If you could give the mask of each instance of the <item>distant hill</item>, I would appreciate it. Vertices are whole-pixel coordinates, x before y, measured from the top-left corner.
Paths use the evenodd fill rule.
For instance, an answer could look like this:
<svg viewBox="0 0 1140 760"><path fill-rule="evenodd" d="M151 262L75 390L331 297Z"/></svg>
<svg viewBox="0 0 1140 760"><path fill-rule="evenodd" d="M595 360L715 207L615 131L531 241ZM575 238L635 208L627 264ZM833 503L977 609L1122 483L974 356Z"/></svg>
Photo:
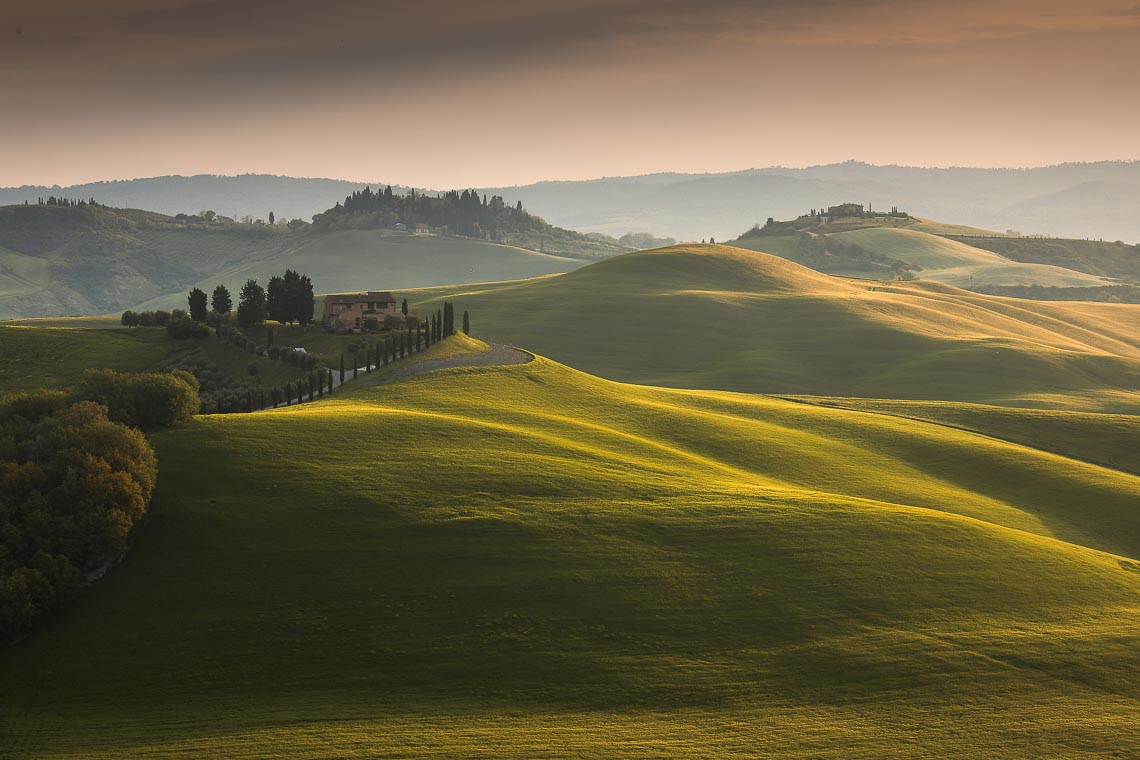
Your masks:
<svg viewBox="0 0 1140 760"><path fill-rule="evenodd" d="M1140 160L1071 164L1024 169L928 168L872 165L856 162L802 168L771 167L723 174L665 174L568 182L548 182L520 187L488 189L512 201L520 198L528 208L554 223L575 229L619 235L630 230L646 230L684 240L733 238L742 228L770 217L791 218L804 209L855 200L882 209L903 205L916 216L955 221L984 228L1069 237L1140 242Z"/></svg>
<svg viewBox="0 0 1140 760"><path fill-rule="evenodd" d="M0 206L35 202L41 197L57 196L91 198L112 207L144 209L172 216L181 213L191 214L206 210L237 219L244 217L266 220L271 211L280 220L299 218L309 222L313 215L325 210L355 191L362 190L367 184L330 179L289 177L251 174L235 176L198 175L194 176L168 176L140 179L98 182L69 186L26 186L15 188L0 188Z"/></svg>
<svg viewBox="0 0 1140 760"><path fill-rule="evenodd" d="M778 257L727 246L686 245L618 256L559 276L473 287L430 289L409 293L409 300L429 308L446 298L471 311L477 335L529 347L572 366L616 380L666 386L754 392L973 401L1019 406L1140 412L1134 389L1140 386L1140 306L1022 301L978 295L934 282L879 283L827 276Z"/></svg>
<svg viewBox="0 0 1140 760"><path fill-rule="evenodd" d="M319 292L381 288L390 289L520 278L570 270L585 263L582 259L541 253L517 244L569 248L588 256L623 251L623 247L552 227L529 215L526 230L504 232L502 243L438 234L416 234L353 224L295 228L190 217L177 218L150 212L93 205L31 205L0 207L0 318L106 314L137 306L185 306L185 291L196 285L209 289L222 282L234 293L249 276L263 281L289 267L308 272Z"/></svg>
<svg viewBox="0 0 1140 760"><path fill-rule="evenodd" d="M560 227L614 236L643 231L680 240L725 239L768 217L789 218L808 208L854 200L880 208L903 206L920 217L953 220L978 227L1066 237L1140 242L1140 161L1073 163L1026 169L934 168L872 165L855 161L804 168L769 167L720 174L658 174L577 181L552 181L523 186L477 188L482 193L502 195L511 206L521 199L527 209ZM225 177L202 175L191 177L167 177L83 184L70 187L0 188L0 204L20 203L53 194L96 199L111 206L140 208L172 215L209 209L234 217L266 218L271 210L280 219L299 218L307 220L352 192L383 184L256 175Z"/></svg>
<svg viewBox="0 0 1140 760"><path fill-rule="evenodd" d="M789 221L771 220L744 233L732 245L778 255L826 273L877 279L925 279L971 289L1010 288L1009 294L1025 295L1030 287L1040 297L1054 296L1070 300L1119 300L1119 286L1140 282L1140 246L1049 238L1025 237L921 219L905 213L867 215L856 210L848 216L828 216L818 209Z"/></svg>

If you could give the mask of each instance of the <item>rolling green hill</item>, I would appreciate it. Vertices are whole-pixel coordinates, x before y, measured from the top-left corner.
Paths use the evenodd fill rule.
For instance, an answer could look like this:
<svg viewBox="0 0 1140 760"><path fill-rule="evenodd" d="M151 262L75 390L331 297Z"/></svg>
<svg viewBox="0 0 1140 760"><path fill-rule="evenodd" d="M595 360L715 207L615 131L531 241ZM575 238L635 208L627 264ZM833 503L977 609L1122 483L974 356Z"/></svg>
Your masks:
<svg viewBox="0 0 1140 760"><path fill-rule="evenodd" d="M973 246L991 251L1013 261L1045 264L1064 267L1085 273L1118 279L1133 283L1140 283L1140 245L1128 245L1121 242L1055 238L1017 237L986 235L972 235L954 238Z"/></svg>
<svg viewBox="0 0 1140 760"><path fill-rule="evenodd" d="M161 464L158 494L145 530L124 564L29 638L0 654L0 697L11 732L32 731L44 757L259 756L319 757L560 755L865 757L1130 756L1140 751L1133 727L1140 719L1140 477L927 422L734 394L656 389L604 382L541 358L525 366L447 371L276 412L203 418L155 438Z"/></svg>
<svg viewBox="0 0 1140 760"><path fill-rule="evenodd" d="M902 215L886 216L858 216L829 219L823 224L818 216L807 215L785 222L770 221L763 227L756 226L731 244L741 247L780 256L822 272L873 279L918 278L968 288L1010 288L1008 295L1028 297L1020 288L1093 288L1084 300L1108 300L1106 287L1119 284L1118 280L1140 283L1140 256L1132 246L1084 241L1029 238ZM1065 292L1062 300L1072 300L1081 296Z"/></svg>
<svg viewBox="0 0 1140 760"><path fill-rule="evenodd" d="M580 369L622 381L690 388L710 388L750 392L973 401L1015 406L1135 412L1140 406L1140 308L1129 305L1039 302L982 296L932 282L879 283L827 276L780 258L726 246L690 245L626 254L565 274L517 282L428 289L407 293L411 301L432 310L444 297L471 311L475 334L531 348Z"/></svg>
<svg viewBox="0 0 1140 760"><path fill-rule="evenodd" d="M995 253L968 245L962 242L911 229L869 228L835 235L842 241L855 244L882 255L908 262L920 268L915 275L920 278L967 288L973 285L1039 285L1047 287L1099 287L1113 284L1112 280L1056 265L1016 262Z"/></svg>
<svg viewBox="0 0 1140 760"><path fill-rule="evenodd" d="M520 278L570 270L583 264L583 259L548 255L523 248L474 239L390 232L386 230L323 230L225 222L184 221L147 212L91 206L16 206L0 208L0 318L35 317L116 313L128 308L185 307L185 292L197 284L210 290L221 281L235 294L248 276L264 280L292 266L308 273L319 291L407 288L430 285ZM557 243L567 250L580 238L594 256L605 245L565 230ZM538 246L544 243L538 231L533 240L519 233L513 241ZM611 253L622 249L612 244Z"/></svg>

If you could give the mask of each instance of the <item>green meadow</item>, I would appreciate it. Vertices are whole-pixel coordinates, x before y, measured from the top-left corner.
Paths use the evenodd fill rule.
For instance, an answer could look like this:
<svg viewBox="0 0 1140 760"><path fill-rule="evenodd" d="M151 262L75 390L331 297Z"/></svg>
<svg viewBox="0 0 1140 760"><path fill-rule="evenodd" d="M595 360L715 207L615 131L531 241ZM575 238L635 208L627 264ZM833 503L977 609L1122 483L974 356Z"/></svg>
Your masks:
<svg viewBox="0 0 1140 760"><path fill-rule="evenodd" d="M1090 757L1139 753L1140 577L1140 477L994 438L923 421L756 396L647 388L604 381L541 358L520 367L447 370L384 386L345 391L323 402L249 415L206 416L155 437L162 475L149 520L125 563L30 637L0 655L0 699L49 757L182 756L719 756L880 757L890 755Z"/></svg>
<svg viewBox="0 0 1140 760"><path fill-rule="evenodd" d="M25 739L42 757L804 757L1130 757L1140 750L1140 468L1134 454L1140 444L1140 306L1038 302L984 296L929 282L875 282L827 276L774 256L725 246L689 245L623 255L571 271L523 280L405 291L424 314L448 300L471 313L474 335L537 352L526 365L445 369L391 382L391 371L363 375L322 401L252 414L206 415L151 437L160 461L157 493L127 559L24 639L0 651L0 748ZM184 349L159 329L123 330L94 319L29 321L0 326L4 391L72 384L86 366L154 370L189 349L238 372L251 357L213 336ZM275 341L329 355L356 338L275 326ZM459 334L406 362L461 358L486 346Z"/></svg>

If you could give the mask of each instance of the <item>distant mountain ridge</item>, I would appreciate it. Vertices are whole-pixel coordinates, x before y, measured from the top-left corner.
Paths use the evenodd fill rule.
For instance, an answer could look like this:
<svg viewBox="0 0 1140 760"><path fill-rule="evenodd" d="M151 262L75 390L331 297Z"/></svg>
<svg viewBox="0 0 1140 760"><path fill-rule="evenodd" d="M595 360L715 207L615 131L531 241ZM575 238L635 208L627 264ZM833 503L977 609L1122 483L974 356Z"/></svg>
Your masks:
<svg viewBox="0 0 1140 760"><path fill-rule="evenodd" d="M1025 169L939 168L880 166L853 161L802 168L770 167L723 173L687 174L667 173L577 181L547 181L524 186L475 188L481 193L502 196L511 206L521 200L527 209L558 227L617 236L630 232L649 232L682 240L730 238L767 217L792 218L806 208L856 201L878 208L904 207L917 216L1000 230L1068 237L1140 242L1140 161L1110 161L1062 164ZM272 210L278 219L299 218L307 221L353 192L384 184L249 174L232 177L207 175L163 177L51 187L0 188L0 205L20 203L51 195L94 199L110 206L140 208L166 214L212 209L227 216L265 218ZM409 188L392 185L399 193Z"/></svg>

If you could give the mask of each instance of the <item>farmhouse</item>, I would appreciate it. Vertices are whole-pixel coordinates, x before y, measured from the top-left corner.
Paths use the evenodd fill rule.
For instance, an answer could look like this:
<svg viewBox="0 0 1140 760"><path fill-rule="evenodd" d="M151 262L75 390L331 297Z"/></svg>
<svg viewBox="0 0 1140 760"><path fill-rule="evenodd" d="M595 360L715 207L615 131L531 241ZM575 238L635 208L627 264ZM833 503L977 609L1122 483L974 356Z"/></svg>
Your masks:
<svg viewBox="0 0 1140 760"><path fill-rule="evenodd" d="M403 318L395 297L389 292L370 292L325 296L323 321L326 326L334 328L342 327L354 330L360 330L368 319L374 319L382 323L386 317L393 316Z"/></svg>
<svg viewBox="0 0 1140 760"><path fill-rule="evenodd" d="M430 230L428 224L418 223L415 226L415 230L416 234L429 234Z"/></svg>

